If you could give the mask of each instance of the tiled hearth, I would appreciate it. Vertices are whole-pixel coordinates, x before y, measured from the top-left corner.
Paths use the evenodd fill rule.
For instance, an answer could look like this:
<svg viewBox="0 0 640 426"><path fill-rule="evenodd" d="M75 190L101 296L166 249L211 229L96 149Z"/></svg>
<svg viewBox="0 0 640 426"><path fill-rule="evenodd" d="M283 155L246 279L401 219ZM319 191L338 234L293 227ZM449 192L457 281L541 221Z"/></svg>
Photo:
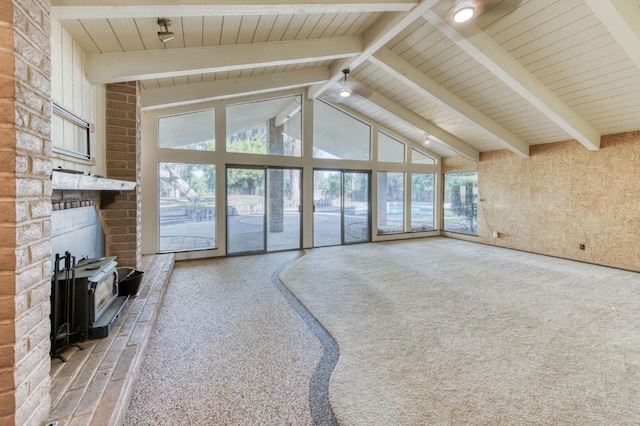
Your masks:
<svg viewBox="0 0 640 426"><path fill-rule="evenodd" d="M130 299L128 306L117 323L106 338L82 342L82 350L72 346L62 354L67 359L67 363L55 358L51 362L51 409L48 421L57 421L59 426L68 425L118 425L124 417L135 379L145 353L145 349L157 318L158 313L174 263L174 254L143 256L140 269L145 272L138 295Z"/></svg>

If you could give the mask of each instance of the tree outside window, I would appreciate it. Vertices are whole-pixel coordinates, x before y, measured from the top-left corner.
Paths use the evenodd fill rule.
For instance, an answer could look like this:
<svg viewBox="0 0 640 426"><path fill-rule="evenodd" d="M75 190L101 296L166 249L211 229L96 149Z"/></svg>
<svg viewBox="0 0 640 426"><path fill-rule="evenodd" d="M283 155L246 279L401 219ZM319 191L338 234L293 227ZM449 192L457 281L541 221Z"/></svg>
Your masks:
<svg viewBox="0 0 640 426"><path fill-rule="evenodd" d="M444 230L452 232L475 235L477 234L477 203L478 185L477 172L457 172L444 174Z"/></svg>

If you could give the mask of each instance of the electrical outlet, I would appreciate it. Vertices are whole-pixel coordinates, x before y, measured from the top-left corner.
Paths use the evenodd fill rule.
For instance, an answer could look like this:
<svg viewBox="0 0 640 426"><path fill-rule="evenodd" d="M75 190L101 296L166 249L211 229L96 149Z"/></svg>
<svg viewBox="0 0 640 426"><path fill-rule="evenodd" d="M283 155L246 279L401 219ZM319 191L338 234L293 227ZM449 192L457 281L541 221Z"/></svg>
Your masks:
<svg viewBox="0 0 640 426"><path fill-rule="evenodd" d="M584 251L586 248L585 244L580 244L579 247L579 249Z"/></svg>

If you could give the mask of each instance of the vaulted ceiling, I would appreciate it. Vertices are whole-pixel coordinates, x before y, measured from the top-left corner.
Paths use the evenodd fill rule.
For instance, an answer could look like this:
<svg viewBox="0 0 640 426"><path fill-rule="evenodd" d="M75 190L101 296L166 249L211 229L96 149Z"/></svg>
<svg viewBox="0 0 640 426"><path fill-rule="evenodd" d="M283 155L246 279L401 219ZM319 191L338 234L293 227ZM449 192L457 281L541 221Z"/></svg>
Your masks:
<svg viewBox="0 0 640 426"><path fill-rule="evenodd" d="M93 83L141 80L143 108L153 109L302 87L309 98L325 98L378 122L416 142L430 141L429 149L442 156L459 155L476 160L483 151L506 149L521 157L528 157L530 145L575 139L590 150L599 149L601 135L640 130L640 0L330 0L53 0L51 12L87 55L87 78ZM158 18L170 18L175 39L162 43L158 37ZM472 5L478 13L470 22L454 23L452 13L464 5ZM343 69L349 69L348 81L355 95L343 99L336 95L344 79Z"/></svg>

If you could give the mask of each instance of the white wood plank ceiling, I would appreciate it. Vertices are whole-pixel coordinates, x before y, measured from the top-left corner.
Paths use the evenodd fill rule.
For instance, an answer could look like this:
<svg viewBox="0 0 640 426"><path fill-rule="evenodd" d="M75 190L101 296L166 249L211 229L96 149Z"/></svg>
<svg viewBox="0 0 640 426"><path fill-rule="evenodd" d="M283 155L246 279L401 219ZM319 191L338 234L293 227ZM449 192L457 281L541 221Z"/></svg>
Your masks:
<svg viewBox="0 0 640 426"><path fill-rule="evenodd" d="M601 135L640 130L640 0L331 0L72 0L52 0L52 14L87 54L88 80L93 83L141 80L143 107L156 108L298 87L305 88L308 98L321 97L345 106L420 144L429 134L430 149L441 156L460 155L476 160L481 152L506 148L522 158L529 155L529 145L576 139L587 149L599 150ZM164 44L158 39L158 18L170 18L175 39ZM453 23L452 12L466 4L476 8L476 17L465 23ZM342 84L342 69L350 69L348 80L356 95L341 100L336 94Z"/></svg>

